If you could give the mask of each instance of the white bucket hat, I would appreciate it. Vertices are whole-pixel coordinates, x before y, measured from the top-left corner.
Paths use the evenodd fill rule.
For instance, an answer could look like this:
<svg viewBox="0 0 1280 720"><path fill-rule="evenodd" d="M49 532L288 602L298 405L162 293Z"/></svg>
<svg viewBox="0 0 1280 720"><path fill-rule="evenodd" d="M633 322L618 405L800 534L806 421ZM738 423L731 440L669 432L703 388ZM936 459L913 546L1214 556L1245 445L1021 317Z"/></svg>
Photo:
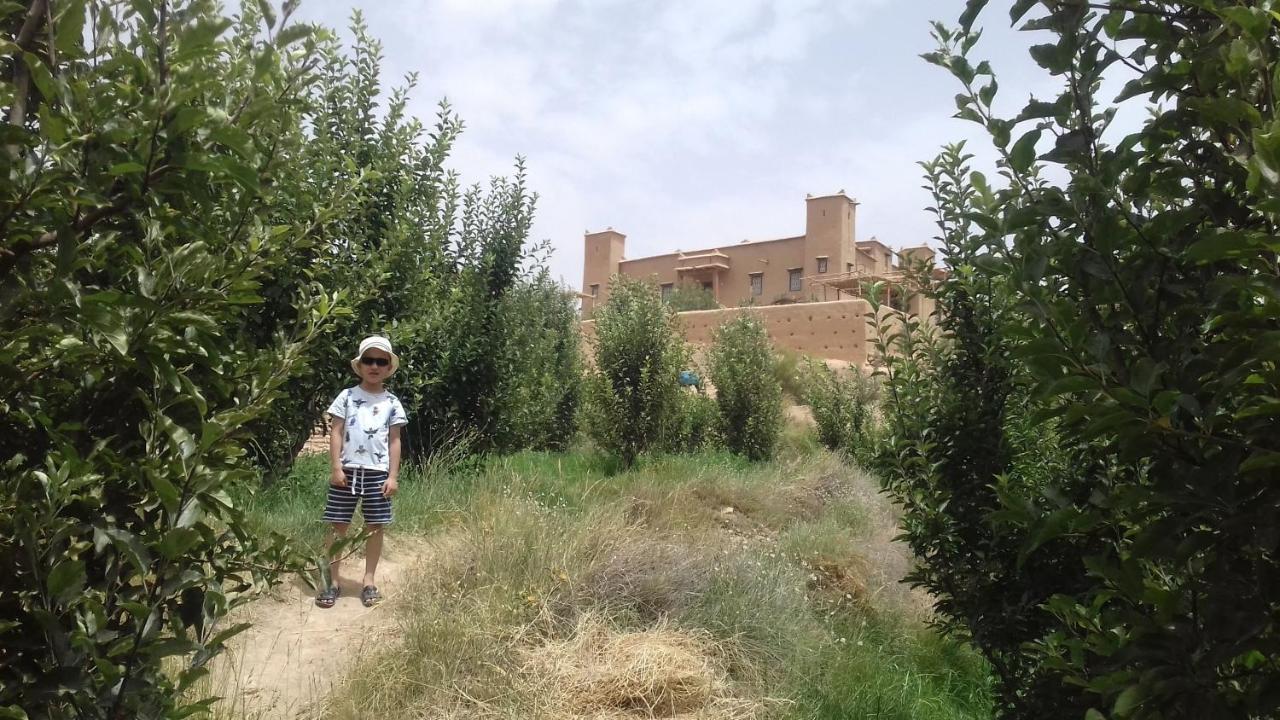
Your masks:
<svg viewBox="0 0 1280 720"><path fill-rule="evenodd" d="M399 365L399 358L393 350L390 340L386 337L374 335L367 337L360 343L358 352L350 363L353 370L358 376L360 360L368 349L378 349L387 353L390 357L390 370L386 377L394 375Z"/></svg>

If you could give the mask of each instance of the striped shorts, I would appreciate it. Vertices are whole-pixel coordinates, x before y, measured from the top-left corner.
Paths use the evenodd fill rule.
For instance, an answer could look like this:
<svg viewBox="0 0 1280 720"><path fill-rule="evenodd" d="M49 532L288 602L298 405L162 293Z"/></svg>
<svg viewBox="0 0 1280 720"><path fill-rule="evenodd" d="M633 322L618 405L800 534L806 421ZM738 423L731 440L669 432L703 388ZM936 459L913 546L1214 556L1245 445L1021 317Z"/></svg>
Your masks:
<svg viewBox="0 0 1280 720"><path fill-rule="evenodd" d="M352 521L357 505L361 505L361 512L366 525L385 525L391 523L393 518L391 499L383 495L383 489L388 476L388 472L363 468L344 468L348 486L341 488L330 485L323 517L324 522L348 524Z"/></svg>

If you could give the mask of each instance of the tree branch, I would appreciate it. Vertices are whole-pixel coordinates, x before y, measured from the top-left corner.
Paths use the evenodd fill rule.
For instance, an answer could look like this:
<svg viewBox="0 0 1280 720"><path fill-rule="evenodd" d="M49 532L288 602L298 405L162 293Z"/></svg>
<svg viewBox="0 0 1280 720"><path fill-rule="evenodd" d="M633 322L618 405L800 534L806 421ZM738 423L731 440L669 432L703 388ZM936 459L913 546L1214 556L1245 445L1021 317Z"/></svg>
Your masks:
<svg viewBox="0 0 1280 720"><path fill-rule="evenodd" d="M0 278L5 277L13 268L21 258L34 252L55 245L59 240L59 230L50 230L32 240L18 242L12 248L0 248ZM121 193L111 204L99 207L77 219L70 227L70 231L78 235L90 230L101 221L125 211L129 206L131 197ZM148 174L146 181L151 182L168 171L171 167L165 164Z"/></svg>
<svg viewBox="0 0 1280 720"><path fill-rule="evenodd" d="M23 55L30 50L35 37L47 14L47 0L34 0L29 7L25 20L14 41L19 48L12 54L14 95L13 103L9 110L8 122L12 125L21 125L25 123L27 111L27 101L30 90L31 74ZM17 146L11 144L6 148L12 158L17 159Z"/></svg>

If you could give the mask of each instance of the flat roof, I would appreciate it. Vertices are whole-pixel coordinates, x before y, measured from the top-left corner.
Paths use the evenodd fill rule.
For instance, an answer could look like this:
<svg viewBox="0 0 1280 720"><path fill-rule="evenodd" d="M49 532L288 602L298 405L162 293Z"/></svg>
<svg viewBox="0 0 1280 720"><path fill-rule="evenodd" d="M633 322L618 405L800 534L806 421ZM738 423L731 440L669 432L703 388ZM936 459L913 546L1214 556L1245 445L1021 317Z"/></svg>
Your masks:
<svg viewBox="0 0 1280 720"><path fill-rule="evenodd" d="M684 250L630 259L623 259L619 264L670 257L675 257L679 255L694 256L702 254L717 252L723 253L731 249L762 244L790 241L803 240L806 235L742 242L731 244L723 244L711 248L685 251Z"/></svg>

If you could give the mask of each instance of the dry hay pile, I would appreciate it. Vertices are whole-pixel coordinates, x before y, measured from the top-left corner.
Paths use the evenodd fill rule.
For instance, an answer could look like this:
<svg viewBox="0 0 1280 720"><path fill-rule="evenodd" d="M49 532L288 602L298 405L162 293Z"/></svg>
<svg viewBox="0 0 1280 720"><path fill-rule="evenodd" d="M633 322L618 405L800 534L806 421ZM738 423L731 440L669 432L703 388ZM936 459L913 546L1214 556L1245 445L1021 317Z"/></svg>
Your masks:
<svg viewBox="0 0 1280 720"><path fill-rule="evenodd" d="M665 619L642 631L620 631L596 614L581 615L571 636L526 651L522 671L540 705L553 716L584 718L712 718L721 719L754 718L760 710L760 702L734 697L721 662L719 649L709 634L673 628Z"/></svg>

